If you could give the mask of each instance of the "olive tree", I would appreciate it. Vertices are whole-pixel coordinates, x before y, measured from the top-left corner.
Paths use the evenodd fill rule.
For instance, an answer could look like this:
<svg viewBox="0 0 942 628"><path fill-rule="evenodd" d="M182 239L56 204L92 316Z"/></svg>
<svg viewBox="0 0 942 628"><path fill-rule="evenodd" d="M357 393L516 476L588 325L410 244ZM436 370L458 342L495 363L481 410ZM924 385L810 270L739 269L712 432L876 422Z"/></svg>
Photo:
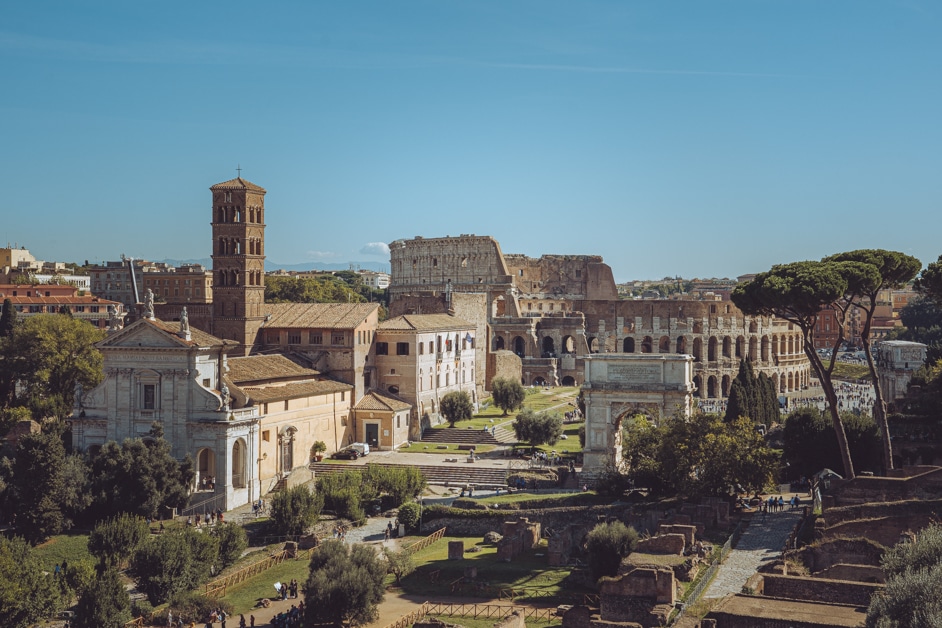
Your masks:
<svg viewBox="0 0 942 628"><path fill-rule="evenodd" d="M494 404L503 411L503 416L507 416L509 412L519 409L523 404L526 394L524 388L518 381L505 378L494 378L491 382L491 391Z"/></svg>
<svg viewBox="0 0 942 628"><path fill-rule="evenodd" d="M452 391L440 399L440 409L442 414L453 428L458 421L471 419L473 414L473 405L467 392L463 391Z"/></svg>

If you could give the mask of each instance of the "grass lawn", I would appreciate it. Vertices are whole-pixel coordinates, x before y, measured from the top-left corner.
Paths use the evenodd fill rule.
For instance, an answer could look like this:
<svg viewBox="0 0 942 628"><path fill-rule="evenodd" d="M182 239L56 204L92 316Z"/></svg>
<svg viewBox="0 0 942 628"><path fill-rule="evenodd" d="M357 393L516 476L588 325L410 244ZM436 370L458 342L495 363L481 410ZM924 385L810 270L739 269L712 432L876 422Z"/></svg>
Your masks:
<svg viewBox="0 0 942 628"><path fill-rule="evenodd" d="M246 581L228 589L224 599L231 603L235 614L250 613L261 598L274 596L276 592L273 586L275 582L288 582L292 579L296 579L302 584L307 578L310 559L306 558L295 560L287 560L276 566ZM265 614L271 612L264 609L258 609L264 615L260 616L256 612L256 618L266 621L270 618ZM259 555L255 560L262 559Z"/></svg>
<svg viewBox="0 0 942 628"><path fill-rule="evenodd" d="M477 580L492 588L531 588L542 589L553 595L562 591L562 582L569 574L569 568L552 568L548 566L545 542L533 550L527 551L509 563L496 560L496 546L481 544L478 552L469 554L468 550L479 543L480 537L460 537L446 536L442 540L419 552L414 557L416 571L402 582L403 591L409 593L435 595L451 595L451 583L464 575L466 568L477 567ZM448 541L463 541L465 548L464 561L448 561ZM431 574L436 570L440 571L435 582L431 582ZM537 598L538 601L548 601L543 598Z"/></svg>
<svg viewBox="0 0 942 628"><path fill-rule="evenodd" d="M75 564L84 560L94 562L94 559L88 551L88 533L74 531L68 533L55 536L49 540L33 549L34 555L38 557L47 571L52 572L56 564L60 565L65 561Z"/></svg>
<svg viewBox="0 0 942 628"><path fill-rule="evenodd" d="M538 412L552 408L561 415L574 407L569 405L570 401L574 404L579 391L579 387L559 387L546 390L539 388L531 388L525 389L527 393L524 402L524 406ZM495 406L489 399L488 406L476 414L469 420L456 422L456 428L469 428L481 430L485 427L490 427L513 421L518 412L513 412L503 417L503 411ZM448 429L448 423L433 426L433 429Z"/></svg>
<svg viewBox="0 0 942 628"><path fill-rule="evenodd" d="M832 377L833 379L848 380L853 381L863 379L869 380L870 375L868 366L841 362L836 362Z"/></svg>

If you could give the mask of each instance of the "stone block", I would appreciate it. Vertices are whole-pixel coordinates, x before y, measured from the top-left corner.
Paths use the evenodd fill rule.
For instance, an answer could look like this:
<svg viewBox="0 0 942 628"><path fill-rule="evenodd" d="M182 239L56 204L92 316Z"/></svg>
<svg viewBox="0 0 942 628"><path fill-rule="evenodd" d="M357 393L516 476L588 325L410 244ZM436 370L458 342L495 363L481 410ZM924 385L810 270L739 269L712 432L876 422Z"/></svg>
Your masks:
<svg viewBox="0 0 942 628"><path fill-rule="evenodd" d="M459 540L460 541L448 541L448 560L462 560L464 552L464 542Z"/></svg>

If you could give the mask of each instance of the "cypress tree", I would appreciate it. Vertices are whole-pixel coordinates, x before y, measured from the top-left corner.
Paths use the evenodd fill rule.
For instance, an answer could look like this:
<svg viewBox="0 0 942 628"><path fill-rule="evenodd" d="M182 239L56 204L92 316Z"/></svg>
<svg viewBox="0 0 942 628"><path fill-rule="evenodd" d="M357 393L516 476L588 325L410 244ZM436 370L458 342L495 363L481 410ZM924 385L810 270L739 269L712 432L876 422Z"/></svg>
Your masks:
<svg viewBox="0 0 942 628"><path fill-rule="evenodd" d="M2 313L0 313L0 338L5 338L10 336L16 321L16 312L10 299L6 298L3 302L2 309Z"/></svg>

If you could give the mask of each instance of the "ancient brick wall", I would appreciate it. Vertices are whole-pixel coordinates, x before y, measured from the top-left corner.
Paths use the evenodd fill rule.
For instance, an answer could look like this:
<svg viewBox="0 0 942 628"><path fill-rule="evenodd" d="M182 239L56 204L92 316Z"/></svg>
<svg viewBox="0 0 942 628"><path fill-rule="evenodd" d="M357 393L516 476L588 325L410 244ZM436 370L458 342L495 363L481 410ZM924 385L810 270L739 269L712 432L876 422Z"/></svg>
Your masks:
<svg viewBox="0 0 942 628"><path fill-rule="evenodd" d="M645 539L639 540L636 546L636 551L644 553L682 555L684 551L686 543L684 534L667 533Z"/></svg>
<svg viewBox="0 0 942 628"><path fill-rule="evenodd" d="M878 584L804 577L765 574L763 578L763 594L770 597L861 606L868 606L873 594L883 589L882 585Z"/></svg>
<svg viewBox="0 0 942 628"><path fill-rule="evenodd" d="M858 582L879 583L885 583L885 575L880 567L871 565L837 564L814 574L814 578L824 578L834 580L842 580Z"/></svg>

